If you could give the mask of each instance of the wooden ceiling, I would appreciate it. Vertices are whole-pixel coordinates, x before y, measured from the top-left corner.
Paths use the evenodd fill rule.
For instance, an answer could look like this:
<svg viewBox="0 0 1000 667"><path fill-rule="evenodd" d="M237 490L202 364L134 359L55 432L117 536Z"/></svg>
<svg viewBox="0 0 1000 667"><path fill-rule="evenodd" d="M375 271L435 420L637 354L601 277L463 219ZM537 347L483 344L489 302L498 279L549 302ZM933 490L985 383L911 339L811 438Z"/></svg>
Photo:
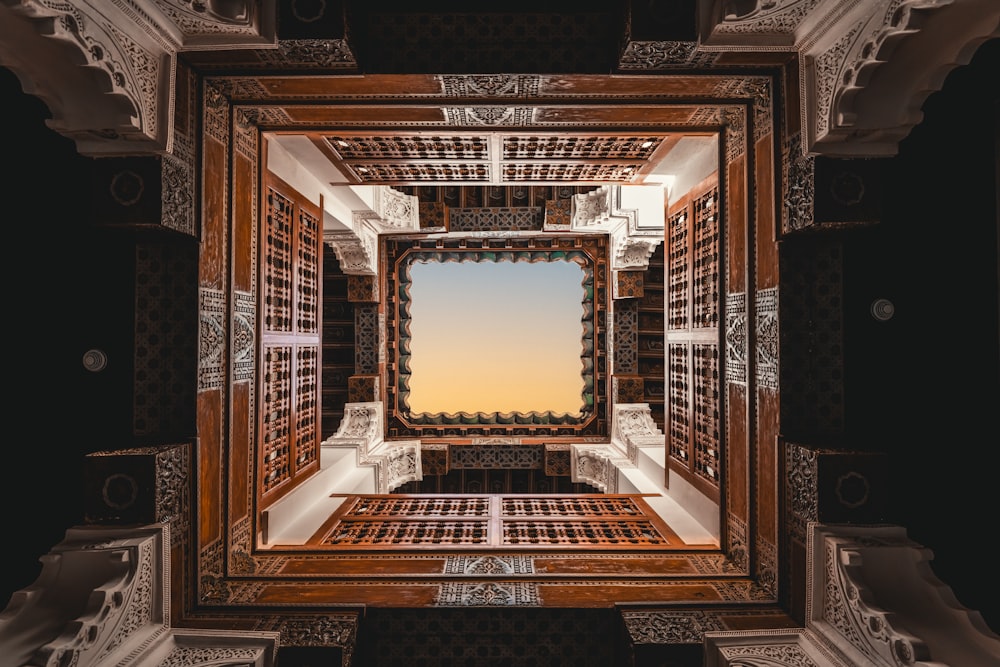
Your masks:
<svg viewBox="0 0 1000 667"><path fill-rule="evenodd" d="M640 183L650 176L682 135L645 132L625 133L548 133L499 131L495 132L429 132L405 133L311 132L308 137L342 174L347 183L362 184L418 185L427 183L517 185L552 183Z"/></svg>

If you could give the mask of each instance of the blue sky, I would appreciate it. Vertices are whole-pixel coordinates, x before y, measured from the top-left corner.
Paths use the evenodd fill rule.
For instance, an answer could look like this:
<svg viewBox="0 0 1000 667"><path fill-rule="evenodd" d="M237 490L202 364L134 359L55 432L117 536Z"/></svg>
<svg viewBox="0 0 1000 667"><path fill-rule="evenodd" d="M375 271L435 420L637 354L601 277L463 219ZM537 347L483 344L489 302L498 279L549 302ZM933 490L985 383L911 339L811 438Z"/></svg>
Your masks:
<svg viewBox="0 0 1000 667"><path fill-rule="evenodd" d="M410 412L535 412L578 413L582 405L582 332L583 269L571 261L537 262L414 262L410 266Z"/></svg>

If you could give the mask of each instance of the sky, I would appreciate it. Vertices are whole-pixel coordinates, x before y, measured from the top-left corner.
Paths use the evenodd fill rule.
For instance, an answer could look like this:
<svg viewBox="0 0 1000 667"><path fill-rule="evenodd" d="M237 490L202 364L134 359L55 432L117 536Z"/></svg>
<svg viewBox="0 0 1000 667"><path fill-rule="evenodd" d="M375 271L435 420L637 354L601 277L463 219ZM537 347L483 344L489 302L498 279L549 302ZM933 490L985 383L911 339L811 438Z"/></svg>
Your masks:
<svg viewBox="0 0 1000 667"><path fill-rule="evenodd" d="M583 403L582 352L583 270L576 262L558 260L551 262L413 262L410 266L410 412L530 412L579 413Z"/></svg>

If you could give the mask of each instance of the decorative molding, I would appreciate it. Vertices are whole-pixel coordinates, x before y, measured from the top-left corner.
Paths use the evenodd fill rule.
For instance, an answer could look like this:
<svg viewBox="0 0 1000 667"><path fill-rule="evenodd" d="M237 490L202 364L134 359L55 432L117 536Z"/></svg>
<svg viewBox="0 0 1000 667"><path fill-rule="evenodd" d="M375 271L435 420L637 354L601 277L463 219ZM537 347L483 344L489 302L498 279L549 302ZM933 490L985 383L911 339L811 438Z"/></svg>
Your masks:
<svg viewBox="0 0 1000 667"><path fill-rule="evenodd" d="M747 381L747 366L748 334L746 306L746 292L727 293L725 308L725 357L726 381L746 386Z"/></svg>
<svg viewBox="0 0 1000 667"><path fill-rule="evenodd" d="M163 28L137 42L148 16L124 16L120 7L48 0L24 0L6 6L0 16L3 21L23 21L33 32L0 43L0 62L39 84L33 92L45 100L53 116L49 123L54 130L74 140L81 153L93 156L126 153L151 153L171 150L174 94L173 88L173 52L170 44L163 41ZM81 87L76 83L64 83L59 79L78 80L92 81L93 88ZM122 29L138 18L140 22L138 33ZM57 42L67 49L54 49L45 42ZM25 58L24 51L35 53L36 58ZM47 57L40 57L43 52L51 52Z"/></svg>
<svg viewBox="0 0 1000 667"><path fill-rule="evenodd" d="M198 390L216 389L222 386L226 378L226 371L224 367L224 353L226 346L225 310L226 306L225 294L220 290L206 288L202 287L199 292L198 377Z"/></svg>
<svg viewBox="0 0 1000 667"><path fill-rule="evenodd" d="M701 610L693 611L674 610L668 611L663 610L639 611L621 610L626 631L633 645L700 644L706 632L725 630L725 626L718 616Z"/></svg>
<svg viewBox="0 0 1000 667"><path fill-rule="evenodd" d="M529 582L497 582L467 583L449 583L441 584L435 602L435 606L455 606L472 607L495 606L523 606L535 607L541 604L536 584Z"/></svg>
<svg viewBox="0 0 1000 667"><path fill-rule="evenodd" d="M804 155L800 144L801 136L797 134L790 137L783 147L782 172L782 203L781 232L786 234L813 227L814 223L815 181L815 157Z"/></svg>
<svg viewBox="0 0 1000 667"><path fill-rule="evenodd" d="M698 44L694 42L678 41L647 41L629 40L623 49L618 62L618 69L624 71L641 71L660 70L674 68L689 67L697 51Z"/></svg>
<svg viewBox="0 0 1000 667"><path fill-rule="evenodd" d="M480 75L444 75L440 77L443 95L447 97L488 97L511 98L533 98L539 95L539 90L543 77L539 75L484 74Z"/></svg>
<svg viewBox="0 0 1000 667"><path fill-rule="evenodd" d="M349 612L337 613L326 612L321 615L307 615L264 617L259 619L254 628L258 632L278 632L280 646L305 646L336 647L341 649L343 654L342 667L349 667L353 664L352 657L356 649L359 623L359 614Z"/></svg>
<svg viewBox="0 0 1000 667"><path fill-rule="evenodd" d="M447 555L442 574L449 575L472 576L498 576L529 575L535 573L533 557L521 554L505 555L498 555L489 554L485 555Z"/></svg>
<svg viewBox="0 0 1000 667"><path fill-rule="evenodd" d="M778 314L779 300L777 287L773 287L759 290L754 293L755 329L755 344L756 356L754 368L756 384L758 388L764 388L775 392L778 390L779 354L779 321Z"/></svg>
<svg viewBox="0 0 1000 667"><path fill-rule="evenodd" d="M979 613L960 606L950 588L934 575L930 562L933 556L930 550L909 539L904 528L897 526L834 526L812 523L808 528L806 623L835 654L842 655L847 664L865 664L881 667L944 660L950 664L988 665L1000 654L1000 636L988 629Z"/></svg>

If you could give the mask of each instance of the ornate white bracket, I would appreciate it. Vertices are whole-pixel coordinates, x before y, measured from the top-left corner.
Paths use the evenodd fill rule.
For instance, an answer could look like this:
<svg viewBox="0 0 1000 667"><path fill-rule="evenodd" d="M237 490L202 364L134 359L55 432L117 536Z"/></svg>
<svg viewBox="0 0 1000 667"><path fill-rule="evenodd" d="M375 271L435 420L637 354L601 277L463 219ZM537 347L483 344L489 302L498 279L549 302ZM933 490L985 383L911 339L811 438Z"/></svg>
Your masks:
<svg viewBox="0 0 1000 667"><path fill-rule="evenodd" d="M665 447L665 437L652 418L649 404L616 404L612 420L611 442L607 444L571 444L571 478L573 482L588 483L606 493L616 493L618 489L619 470L637 468L639 449L645 447Z"/></svg>
<svg viewBox="0 0 1000 667"><path fill-rule="evenodd" d="M946 665L994 665L1000 653L1000 636L990 630L979 613L961 606L950 588L935 576L930 566L931 551L907 538L901 526L877 526L827 525L811 523L807 530L807 571L806 627L799 629L705 633L705 667L763 664L782 666L850 667L858 664L874 667L942 667Z"/></svg>
<svg viewBox="0 0 1000 667"><path fill-rule="evenodd" d="M81 527L67 529L65 540L40 559L44 569L34 584L15 593L0 617L0 652L6 665L72 665L82 667L129 664L168 664L180 667L213 664L238 664L256 667L270 667L276 663L279 633L170 628L170 549L169 528L165 523L135 528Z"/></svg>
<svg viewBox="0 0 1000 667"><path fill-rule="evenodd" d="M75 141L80 153L92 156L173 152L176 54L192 48L225 49L275 46L276 17L274 7L249 0L228 0L224 2L193 2L182 0L153 0L143 3L114 0L20 0L0 3L0 64L15 71L25 91L44 100L53 117L47 122L53 130Z"/></svg>
<svg viewBox="0 0 1000 667"><path fill-rule="evenodd" d="M362 224L353 229L324 229L323 236L324 242L332 248L340 264L341 269L345 274L354 275L377 275L378 256L377 251L377 234L366 225Z"/></svg>
<svg viewBox="0 0 1000 667"><path fill-rule="evenodd" d="M645 403L636 403L632 404L616 404L613 409L611 442L624 452L633 466L637 464L639 449L645 447L665 447L665 435L658 427L651 414L651 407Z"/></svg>
<svg viewBox="0 0 1000 667"><path fill-rule="evenodd" d="M376 493L387 493L410 481L418 481L422 479L421 449L419 440L384 441L384 414L382 401L346 404L343 418L337 432L321 444L326 447L354 447L357 453L356 465L374 467L376 471Z"/></svg>
<svg viewBox="0 0 1000 667"><path fill-rule="evenodd" d="M664 239L664 192L660 185L635 186L605 185L587 193L574 195L571 229L581 233L608 233L611 238L611 270L646 270L649 258Z"/></svg>
<svg viewBox="0 0 1000 667"><path fill-rule="evenodd" d="M931 93L941 88L948 73L959 65L968 63L977 47L988 38L1000 36L1000 4L989 0L899 0L859 3L854 12L844 12L834 3L828 3L833 21L800 47L804 126L809 132L803 147L812 153L848 157L888 156L896 153L898 143L924 118L920 107Z"/></svg>
<svg viewBox="0 0 1000 667"><path fill-rule="evenodd" d="M587 483L597 488L604 493L618 493L618 484L619 470L623 468L631 468L635 466L615 443L610 444L574 444L570 446L571 458L571 481L579 483Z"/></svg>
<svg viewBox="0 0 1000 667"><path fill-rule="evenodd" d="M380 234L410 233L420 231L418 198L414 195L403 194L388 186L352 186L342 188L346 201L363 205L367 208L352 208L350 225L339 228L324 226L324 242L333 249L345 274L360 275L377 275L378 265L378 238Z"/></svg>
<svg viewBox="0 0 1000 667"><path fill-rule="evenodd" d="M698 51L707 52L789 50L800 57L800 107L804 154L820 154L839 157L874 157L895 155L900 141L922 120L921 106L931 93L940 89L951 69L968 63L978 46L988 39L1000 36L1000 5L994 0L873 0L862 2L844 2L840 0L759 0L748 2L716 2L706 17Z"/></svg>
<svg viewBox="0 0 1000 667"><path fill-rule="evenodd" d="M373 226L378 233L404 233L420 231L419 210L419 201L417 195L407 195L396 190L389 186L367 186L372 188L372 205L370 211L355 211L355 220L362 219ZM354 187L355 191L360 189L359 185Z"/></svg>

